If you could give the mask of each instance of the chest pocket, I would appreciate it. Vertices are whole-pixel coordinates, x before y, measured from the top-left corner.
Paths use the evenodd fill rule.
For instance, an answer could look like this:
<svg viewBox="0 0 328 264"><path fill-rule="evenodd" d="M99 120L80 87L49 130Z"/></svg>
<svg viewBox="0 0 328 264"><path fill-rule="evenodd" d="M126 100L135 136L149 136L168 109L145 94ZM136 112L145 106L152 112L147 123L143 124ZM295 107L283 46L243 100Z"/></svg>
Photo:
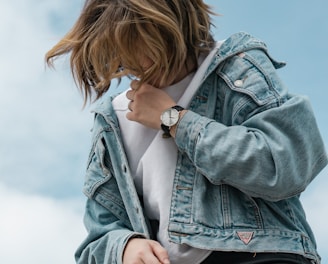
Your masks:
<svg viewBox="0 0 328 264"><path fill-rule="evenodd" d="M119 219L123 220L127 226L130 226L125 208L118 187L115 177L113 175L111 160L105 147L105 140L101 134L100 134L94 145L90 154L87 168L85 182L83 191L88 198L96 200L100 204L107 209L112 213Z"/></svg>
<svg viewBox="0 0 328 264"><path fill-rule="evenodd" d="M255 49L240 53L225 60L217 69L216 73L220 77L219 86L227 88L220 91L223 105L222 107L223 115L227 124L234 125L238 125L255 114L271 108L279 106L285 102L288 96L287 91L277 74L276 69L285 65L274 60L263 50L259 49Z"/></svg>

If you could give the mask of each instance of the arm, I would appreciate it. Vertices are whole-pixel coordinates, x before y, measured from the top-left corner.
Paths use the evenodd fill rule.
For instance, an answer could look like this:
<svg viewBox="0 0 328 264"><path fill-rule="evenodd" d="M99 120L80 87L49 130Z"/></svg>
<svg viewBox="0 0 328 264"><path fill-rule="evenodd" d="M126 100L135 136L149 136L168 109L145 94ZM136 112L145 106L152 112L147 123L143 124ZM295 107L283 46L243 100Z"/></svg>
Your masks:
<svg viewBox="0 0 328 264"><path fill-rule="evenodd" d="M216 107L220 109L219 117L214 120L197 114L191 111L186 112L176 130L176 142L180 150L186 154L201 173L215 184L229 184L252 196L274 201L290 197L299 194L322 169L327 163L327 158L322 140L309 102L305 97L289 95L277 74L271 59L261 50L251 50L240 55L229 59L217 69L218 83L216 88L221 98ZM235 86L236 80L243 80L242 86Z"/></svg>
<svg viewBox="0 0 328 264"><path fill-rule="evenodd" d="M300 193L327 163L324 147L308 102L304 97L293 97L280 107L267 110L252 117L240 125L234 126L226 126L213 120L188 111L180 122L176 134L176 142L180 150L187 155L200 172L214 184L229 184L252 196L259 197L269 200L278 200L290 197Z"/></svg>
<svg viewBox="0 0 328 264"><path fill-rule="evenodd" d="M327 158L322 140L310 105L306 98L299 96L290 96L278 77L272 61L263 50L254 49L229 58L218 66L216 73L219 79L210 90L220 94L220 102L216 103L214 112L220 111L220 116L216 120L198 114L196 109L189 109L181 114L181 119L177 127L173 127L171 132L180 151L186 155L197 169L214 184L229 184L252 196L274 201L284 199L299 194L323 168L327 163ZM142 86L127 94L128 99L132 100L132 111L127 116L130 120L138 122L155 129L160 129L160 114L163 110L177 104L167 94L160 89L155 89L147 84ZM235 86L236 81L242 81L242 85ZM213 103L206 106L211 108ZM132 83L131 87L137 86Z"/></svg>

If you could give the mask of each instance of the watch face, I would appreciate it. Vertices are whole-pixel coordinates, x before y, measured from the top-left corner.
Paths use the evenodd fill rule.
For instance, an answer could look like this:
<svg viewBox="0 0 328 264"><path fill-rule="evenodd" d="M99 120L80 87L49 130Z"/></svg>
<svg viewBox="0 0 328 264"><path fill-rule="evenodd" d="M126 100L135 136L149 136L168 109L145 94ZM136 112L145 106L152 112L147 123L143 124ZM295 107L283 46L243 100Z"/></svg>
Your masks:
<svg viewBox="0 0 328 264"><path fill-rule="evenodd" d="M174 125L178 122L179 118L179 113L176 109L172 108L166 110L162 113L161 118L162 124L164 124L166 126L170 127Z"/></svg>

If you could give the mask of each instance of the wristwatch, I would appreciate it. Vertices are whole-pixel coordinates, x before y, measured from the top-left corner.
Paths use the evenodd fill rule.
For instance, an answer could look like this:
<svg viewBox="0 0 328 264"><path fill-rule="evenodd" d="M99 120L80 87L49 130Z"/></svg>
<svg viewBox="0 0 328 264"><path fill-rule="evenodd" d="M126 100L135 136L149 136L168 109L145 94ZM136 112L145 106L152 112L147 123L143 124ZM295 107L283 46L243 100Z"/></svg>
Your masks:
<svg viewBox="0 0 328 264"><path fill-rule="evenodd" d="M178 105L177 105L163 111L160 118L162 123L161 126L161 127L164 132L163 137L166 138L171 137L170 130L171 127L177 124L179 120L179 116L181 111L185 109L184 108Z"/></svg>

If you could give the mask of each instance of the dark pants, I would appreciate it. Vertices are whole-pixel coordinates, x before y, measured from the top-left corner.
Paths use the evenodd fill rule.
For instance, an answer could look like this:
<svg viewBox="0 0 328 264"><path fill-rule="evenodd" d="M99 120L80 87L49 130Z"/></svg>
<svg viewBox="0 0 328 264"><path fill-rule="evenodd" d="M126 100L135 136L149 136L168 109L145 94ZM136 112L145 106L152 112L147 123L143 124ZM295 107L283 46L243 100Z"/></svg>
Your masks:
<svg viewBox="0 0 328 264"><path fill-rule="evenodd" d="M204 260L201 264L311 264L311 261L299 255L290 254L274 253L256 253L258 254L252 253L222 252L218 252L214 251L208 258Z"/></svg>

